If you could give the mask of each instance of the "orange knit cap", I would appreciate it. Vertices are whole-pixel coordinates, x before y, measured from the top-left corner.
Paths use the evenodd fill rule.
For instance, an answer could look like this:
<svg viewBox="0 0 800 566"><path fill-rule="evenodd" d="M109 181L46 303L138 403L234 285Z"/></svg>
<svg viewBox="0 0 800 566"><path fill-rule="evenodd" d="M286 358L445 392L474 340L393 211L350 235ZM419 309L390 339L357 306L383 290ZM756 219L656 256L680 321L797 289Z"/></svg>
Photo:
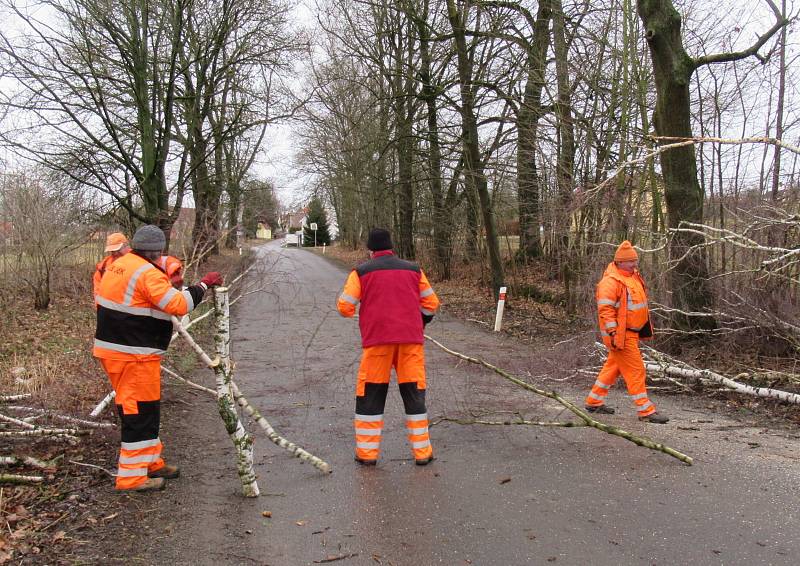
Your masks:
<svg viewBox="0 0 800 566"><path fill-rule="evenodd" d="M617 262L629 261L638 260L638 255L636 251L628 240L624 240L618 247L614 256L614 261Z"/></svg>

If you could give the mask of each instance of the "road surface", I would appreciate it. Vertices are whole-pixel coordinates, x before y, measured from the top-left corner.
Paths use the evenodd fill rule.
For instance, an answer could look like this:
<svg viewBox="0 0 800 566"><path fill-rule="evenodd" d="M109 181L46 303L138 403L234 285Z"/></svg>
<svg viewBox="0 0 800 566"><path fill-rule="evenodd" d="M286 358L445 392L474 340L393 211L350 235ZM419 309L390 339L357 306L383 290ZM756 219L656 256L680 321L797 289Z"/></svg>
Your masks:
<svg viewBox="0 0 800 566"><path fill-rule="evenodd" d="M330 560L339 565L385 565L664 564L800 564L800 519L798 515L799 443L797 431L758 429L706 408L707 402L654 395L654 400L673 420L666 426L638 423L620 384L610 394L619 412L603 420L641 434L647 434L695 457L694 467L592 429L465 425L442 420L430 429L436 461L426 467L414 466L405 438L401 399L393 385L388 398L381 460L376 468L362 468L353 461L354 380L360 353L357 322L339 317L334 305L347 271L306 249L282 249L274 242L257 249L262 268L251 274L250 285L263 284L264 292L249 294L233 306L233 355L238 385L281 434L331 463L335 472L326 476L274 446L254 423L246 424L256 437L256 459L262 498L242 499L231 446L212 401L181 388L166 395L162 433L167 459L181 465L184 474L160 494L130 496L135 510L125 519L123 543L114 543L137 563L184 565L211 564L311 565ZM571 417L553 403L523 391L482 368L467 365L429 344L427 348L429 417L435 422L441 417L508 419L515 412L540 420L567 420ZM542 372L540 351L446 316L446 308L426 331L448 346L524 375ZM591 376L555 385L566 396L581 403ZM194 378L212 384L211 372L202 371Z"/></svg>

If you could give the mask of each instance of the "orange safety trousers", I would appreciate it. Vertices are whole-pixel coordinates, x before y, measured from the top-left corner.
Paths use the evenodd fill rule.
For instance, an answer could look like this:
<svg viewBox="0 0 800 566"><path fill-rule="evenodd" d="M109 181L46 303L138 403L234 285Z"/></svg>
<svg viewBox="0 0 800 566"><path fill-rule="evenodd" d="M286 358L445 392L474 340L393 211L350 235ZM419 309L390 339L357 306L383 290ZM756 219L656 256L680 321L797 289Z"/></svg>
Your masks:
<svg viewBox="0 0 800 566"><path fill-rule="evenodd" d="M378 459L384 423L384 409L392 368L395 369L399 390L404 403L407 434L413 456L418 461L432 456L432 449L429 436L427 411L425 403L426 382L425 378L424 349L423 344L387 344L364 348L358 373L356 389L356 407L354 421L356 445L355 454L358 459L369 461Z"/></svg>
<svg viewBox="0 0 800 566"><path fill-rule="evenodd" d="M149 474L165 466L161 455L163 446L159 438L160 412L160 360L136 361L104 359L99 359L109 378L116 394L115 402L121 421L121 444L116 482L116 489L132 489L145 482Z"/></svg>
<svg viewBox="0 0 800 566"><path fill-rule="evenodd" d="M656 407L648 398L645 385L646 372L639 348L639 338L637 334L631 332L626 334L624 348L620 350L609 350L607 359L585 401L586 406L599 406L603 405L610 389L621 374L626 384L627 390L631 396L639 416L644 417L656 412Z"/></svg>

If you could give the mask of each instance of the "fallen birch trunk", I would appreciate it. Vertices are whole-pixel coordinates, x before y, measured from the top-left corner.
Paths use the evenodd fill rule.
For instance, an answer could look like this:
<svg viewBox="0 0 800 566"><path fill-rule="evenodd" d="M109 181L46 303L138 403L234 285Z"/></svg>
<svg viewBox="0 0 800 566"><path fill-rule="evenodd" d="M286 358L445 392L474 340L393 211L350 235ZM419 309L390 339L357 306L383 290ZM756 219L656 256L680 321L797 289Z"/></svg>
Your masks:
<svg viewBox="0 0 800 566"><path fill-rule="evenodd" d="M650 372L661 372L674 377L702 379L706 379L723 385L727 388L741 393L758 397L776 399L787 403L800 404L800 394L792 393L784 391L761 387L754 387L740 383L710 370L703 370L691 368L683 368L670 365L666 365L656 362L645 362L646 369Z"/></svg>
<svg viewBox="0 0 800 566"><path fill-rule="evenodd" d="M271 441L280 447L286 449L294 456L304 461L308 462L324 473L332 473L332 468L328 463L313 455L300 447L277 434L270 424L248 401L241 393L236 384L231 381L231 386L234 397L240 407L262 427Z"/></svg>
<svg viewBox="0 0 800 566"><path fill-rule="evenodd" d="M426 334L427 339L444 351L454 356L474 364L483 366L491 370L515 384L538 395L554 400L578 416L588 426L625 439L637 445L667 454L689 465L694 462L692 458L672 448L644 437L640 437L617 427L596 420L587 413L554 391L548 391L538 388L515 377L503 370L481 359L471 357L448 348Z"/></svg>
<svg viewBox="0 0 800 566"><path fill-rule="evenodd" d="M12 474L0 474L0 483L23 484L40 483L44 481L44 476L28 476Z"/></svg>
<svg viewBox="0 0 800 566"><path fill-rule="evenodd" d="M216 363L212 362L203 352L204 361L212 367L216 375L217 394L218 398L217 402L220 415L237 452L237 470L242 483L243 495L247 497L257 497L259 493L253 462L253 438L245 431L238 414L234 401L231 383L232 364L230 358L230 338L228 289L224 287L214 287L213 293L216 330L214 338L217 356ZM188 334L182 327L178 325L179 332ZM203 351L198 346L196 350Z"/></svg>

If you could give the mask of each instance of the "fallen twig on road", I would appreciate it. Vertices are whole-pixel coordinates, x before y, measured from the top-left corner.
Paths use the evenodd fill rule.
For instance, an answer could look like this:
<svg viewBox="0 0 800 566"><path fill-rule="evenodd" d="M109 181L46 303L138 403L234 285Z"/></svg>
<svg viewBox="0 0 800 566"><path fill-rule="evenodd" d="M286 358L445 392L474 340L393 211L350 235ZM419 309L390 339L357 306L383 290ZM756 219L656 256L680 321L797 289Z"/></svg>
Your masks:
<svg viewBox="0 0 800 566"><path fill-rule="evenodd" d="M448 417L442 417L437 419L436 423L443 421L454 422L458 424L465 425L477 424L482 425L494 425L498 426L521 425L535 426L554 427L561 427L568 428L589 426L584 421L534 421L522 419L515 420L495 421L489 421L478 419L463 419Z"/></svg>
<svg viewBox="0 0 800 566"><path fill-rule="evenodd" d="M672 448L644 437L640 437L617 427L598 421L569 401L561 397L556 391L546 391L515 377L509 373L479 358L474 358L448 348L426 334L425 338L444 351L458 358L487 368L515 384L538 395L555 400L575 414L588 426L625 439L637 445L667 454L689 465L693 463L692 458Z"/></svg>

